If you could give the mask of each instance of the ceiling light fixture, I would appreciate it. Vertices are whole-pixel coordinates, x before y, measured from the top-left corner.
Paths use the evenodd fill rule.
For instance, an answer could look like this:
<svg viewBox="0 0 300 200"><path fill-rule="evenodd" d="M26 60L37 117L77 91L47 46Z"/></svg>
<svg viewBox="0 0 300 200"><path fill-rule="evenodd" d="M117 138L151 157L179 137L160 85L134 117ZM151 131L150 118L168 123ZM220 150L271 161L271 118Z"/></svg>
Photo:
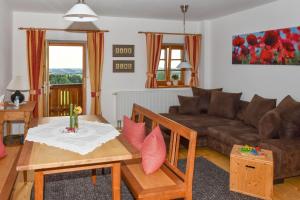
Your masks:
<svg viewBox="0 0 300 200"><path fill-rule="evenodd" d="M185 44L185 40L184 40L183 57L183 61L176 67L179 69L190 69L191 67L191 65L188 61L187 63L186 55L186 51L185 53L186 48ZM186 3L185 5L181 5L180 7L183 14L183 25L184 35L186 32L186 12L188 11L188 7L189 7Z"/></svg>
<svg viewBox="0 0 300 200"><path fill-rule="evenodd" d="M96 13L85 3L85 0L78 0L78 3L73 6L64 16L64 19L67 20L77 22L90 22L98 20L98 17Z"/></svg>

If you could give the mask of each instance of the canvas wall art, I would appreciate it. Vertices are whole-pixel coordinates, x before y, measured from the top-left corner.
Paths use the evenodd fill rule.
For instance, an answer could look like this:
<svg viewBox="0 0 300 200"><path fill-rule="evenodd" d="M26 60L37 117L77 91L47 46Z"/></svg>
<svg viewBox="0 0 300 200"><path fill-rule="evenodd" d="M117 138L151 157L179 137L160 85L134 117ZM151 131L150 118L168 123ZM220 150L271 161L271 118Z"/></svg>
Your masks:
<svg viewBox="0 0 300 200"><path fill-rule="evenodd" d="M237 35L232 37L232 64L250 64L273 65L300 65L300 25L299 27L287 28L260 32L248 34Z"/></svg>

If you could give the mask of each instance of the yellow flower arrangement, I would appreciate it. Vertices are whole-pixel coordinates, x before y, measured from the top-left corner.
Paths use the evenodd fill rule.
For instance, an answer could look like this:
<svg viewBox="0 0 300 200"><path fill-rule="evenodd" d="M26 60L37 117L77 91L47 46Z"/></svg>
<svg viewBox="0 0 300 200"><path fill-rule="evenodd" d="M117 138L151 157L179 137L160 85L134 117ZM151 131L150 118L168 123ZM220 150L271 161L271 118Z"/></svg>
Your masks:
<svg viewBox="0 0 300 200"><path fill-rule="evenodd" d="M75 115L78 115L82 113L82 108L80 106L76 106L73 111Z"/></svg>

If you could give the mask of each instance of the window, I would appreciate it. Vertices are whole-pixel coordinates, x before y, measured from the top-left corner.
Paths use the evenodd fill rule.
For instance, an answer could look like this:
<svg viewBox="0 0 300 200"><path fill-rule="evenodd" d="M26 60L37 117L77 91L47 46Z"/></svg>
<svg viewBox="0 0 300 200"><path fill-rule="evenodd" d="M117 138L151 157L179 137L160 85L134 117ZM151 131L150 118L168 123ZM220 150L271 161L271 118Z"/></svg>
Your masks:
<svg viewBox="0 0 300 200"><path fill-rule="evenodd" d="M177 74L179 78L178 81L178 85L184 86L184 71L180 69L177 69L177 67L183 60L183 45L167 44L163 44L162 47L161 53L160 60L157 73L157 78L158 86L163 87L165 87L169 85L167 83L172 81L172 75Z"/></svg>
<svg viewBox="0 0 300 200"><path fill-rule="evenodd" d="M84 65L84 44L79 44L65 43L67 44L49 43L49 81L51 85L75 84L82 84L83 82L82 78Z"/></svg>

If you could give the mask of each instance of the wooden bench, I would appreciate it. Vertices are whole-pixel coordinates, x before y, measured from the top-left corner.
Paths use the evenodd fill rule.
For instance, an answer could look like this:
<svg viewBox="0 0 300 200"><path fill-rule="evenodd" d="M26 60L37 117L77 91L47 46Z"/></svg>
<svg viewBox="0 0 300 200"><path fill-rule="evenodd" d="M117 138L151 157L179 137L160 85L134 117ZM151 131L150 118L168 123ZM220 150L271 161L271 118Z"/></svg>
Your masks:
<svg viewBox="0 0 300 200"><path fill-rule="evenodd" d="M126 183L136 199L174 199L183 198L191 200L192 198L192 186L194 166L196 143L196 132L180 124L135 104L134 103L132 115L132 119L139 122L151 121L151 127L152 129L158 126L163 127L170 130L170 140L167 157L165 162L159 170L152 174L146 175L141 167L141 160L137 159L124 162L121 167L122 177ZM182 139L188 141L188 145L187 158L185 168L185 172L182 172L178 167L178 161L180 142Z"/></svg>
<svg viewBox="0 0 300 200"><path fill-rule="evenodd" d="M18 160L21 148L21 146L14 146L12 147L6 147L7 156L1 159L0 160L0 199L3 200L8 200L12 191L15 181L17 177L16 165Z"/></svg>

